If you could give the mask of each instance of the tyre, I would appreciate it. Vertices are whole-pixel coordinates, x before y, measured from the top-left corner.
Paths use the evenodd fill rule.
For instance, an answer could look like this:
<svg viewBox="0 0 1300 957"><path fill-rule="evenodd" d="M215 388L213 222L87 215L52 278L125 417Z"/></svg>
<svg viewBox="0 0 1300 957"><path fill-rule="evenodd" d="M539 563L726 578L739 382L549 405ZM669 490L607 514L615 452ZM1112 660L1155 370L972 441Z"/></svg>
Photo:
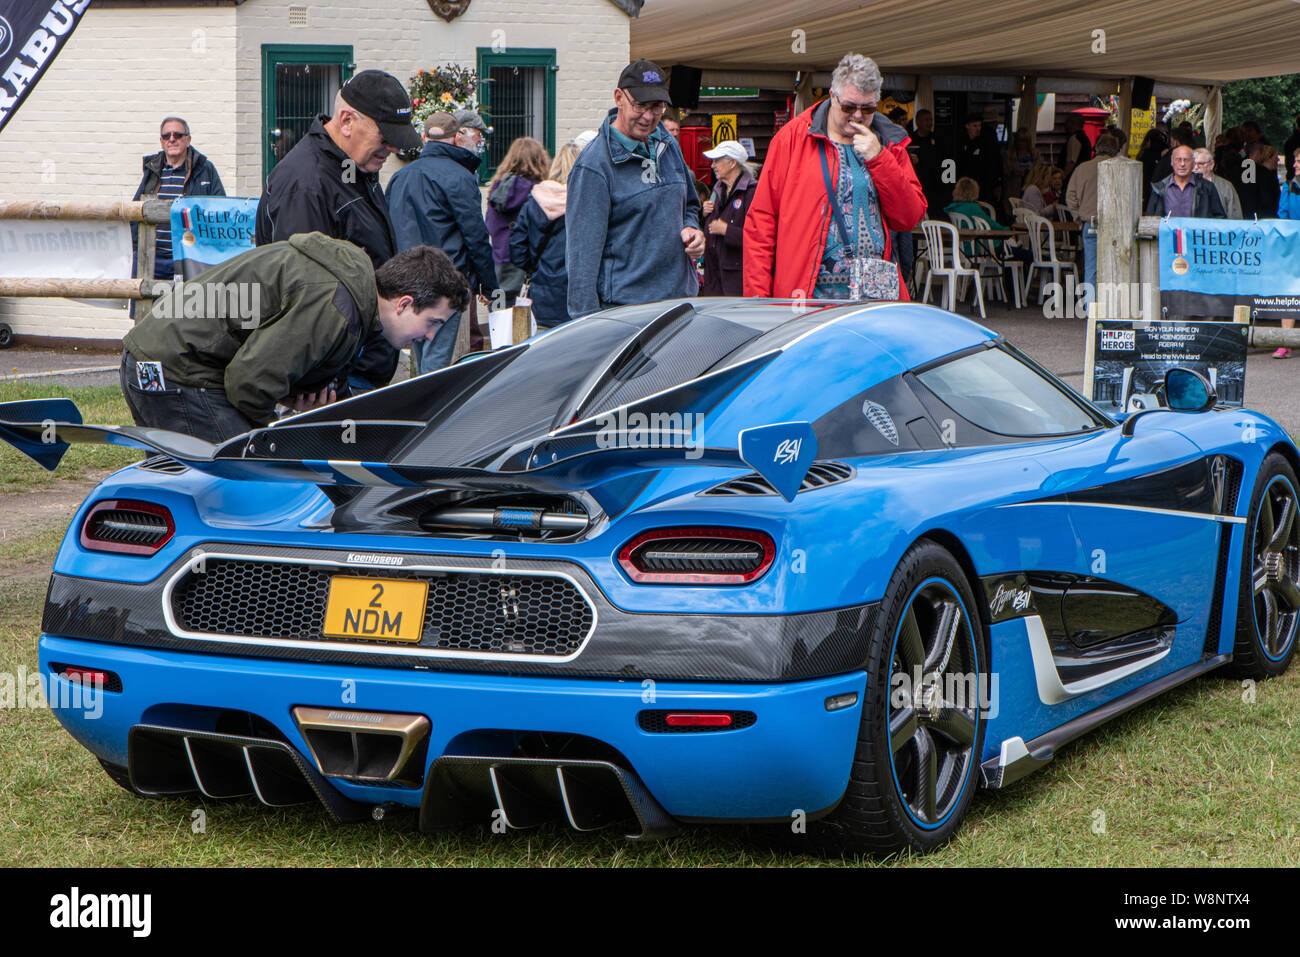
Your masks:
<svg viewBox="0 0 1300 957"><path fill-rule="evenodd" d="M985 727L979 694L987 687L988 668L979 611L962 570L951 554L935 543L924 539L907 550L894 573L880 605L869 649L868 674L858 742L848 788L838 808L824 821L816 823L822 843L839 842L842 850L860 850L880 856L907 850L927 852L945 843L957 830L974 794Z"/></svg>
<svg viewBox="0 0 1300 957"><path fill-rule="evenodd" d="M1281 454L1270 453L1262 464L1254 486L1245 533L1236 636L1230 673L1259 680L1284 673L1295 653L1297 630L1300 619L1300 521L1296 521L1300 500L1295 472Z"/></svg>
<svg viewBox="0 0 1300 957"><path fill-rule="evenodd" d="M0 323L0 349L6 349L12 344L13 338L12 328L6 324Z"/></svg>

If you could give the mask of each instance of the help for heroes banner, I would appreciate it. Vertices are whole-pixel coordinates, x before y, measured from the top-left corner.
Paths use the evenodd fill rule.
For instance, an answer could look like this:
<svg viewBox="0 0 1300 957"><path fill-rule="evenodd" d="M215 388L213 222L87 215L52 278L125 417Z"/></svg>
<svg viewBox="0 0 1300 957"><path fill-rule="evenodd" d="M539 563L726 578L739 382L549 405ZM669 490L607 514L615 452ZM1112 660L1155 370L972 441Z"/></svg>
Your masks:
<svg viewBox="0 0 1300 957"><path fill-rule="evenodd" d="M92 0L0 0L0 129L1 131L54 60L75 29Z"/></svg>
<svg viewBox="0 0 1300 957"><path fill-rule="evenodd" d="M253 248L255 219L258 202L256 198L211 197L182 197L173 201L171 209L171 231L174 260L182 279L193 279L208 267L216 265Z"/></svg>
<svg viewBox="0 0 1300 957"><path fill-rule="evenodd" d="M1282 318L1300 315L1300 222L1275 219L1256 221L1172 218L1161 221L1159 229L1160 286L1162 300L1171 315L1230 316L1234 305L1248 305L1258 318Z"/></svg>

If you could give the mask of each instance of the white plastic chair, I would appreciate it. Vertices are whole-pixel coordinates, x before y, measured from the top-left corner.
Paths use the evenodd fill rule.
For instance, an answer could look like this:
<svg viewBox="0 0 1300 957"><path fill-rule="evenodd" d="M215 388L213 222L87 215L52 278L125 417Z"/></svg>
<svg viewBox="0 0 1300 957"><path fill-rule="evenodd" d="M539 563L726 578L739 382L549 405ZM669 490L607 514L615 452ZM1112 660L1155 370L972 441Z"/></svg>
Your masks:
<svg viewBox="0 0 1300 957"><path fill-rule="evenodd" d="M962 243L963 254L969 257L972 265L980 271L983 280L990 284L989 295L1008 303L1003 271L1010 269L1012 275L1012 284L1015 307L1020 309L1022 305L1021 287L1023 283L1022 264L1007 254L1007 245L1013 240L976 240ZM955 211L948 214L959 230L996 230L1000 228L995 220L967 216Z"/></svg>
<svg viewBox="0 0 1300 957"><path fill-rule="evenodd" d="M1055 230L1050 220L1032 213L1025 215L1024 220L1028 231L1033 258L1025 280L1024 299L1028 300L1030 290L1035 275L1041 271L1051 271L1052 281L1060 286L1062 281L1061 276L1064 271L1069 271L1078 283L1078 273L1076 265L1072 262L1064 262L1057 258ZM1045 285L1040 277L1038 303L1042 303L1045 297Z"/></svg>
<svg viewBox="0 0 1300 957"><path fill-rule="evenodd" d="M947 310L954 313L958 296L958 283L973 279L976 300L981 318L986 318L979 270L965 265L959 249L959 237L956 227L950 223L934 220L924 220L921 225L926 241L929 258L929 269L921 301L928 304L932 279L937 277L947 283Z"/></svg>

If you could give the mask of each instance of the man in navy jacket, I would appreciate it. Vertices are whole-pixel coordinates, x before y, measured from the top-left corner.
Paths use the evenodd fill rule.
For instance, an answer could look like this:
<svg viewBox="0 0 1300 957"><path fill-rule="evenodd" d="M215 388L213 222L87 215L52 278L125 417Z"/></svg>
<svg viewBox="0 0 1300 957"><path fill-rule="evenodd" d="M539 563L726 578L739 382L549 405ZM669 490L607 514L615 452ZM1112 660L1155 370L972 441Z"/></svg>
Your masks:
<svg viewBox="0 0 1300 957"><path fill-rule="evenodd" d="M482 211L482 195L478 186L479 149L488 130L477 115L466 114L460 126L450 114L436 112L426 120L426 143L417 159L392 177L388 187L387 199L399 250L425 244L441 248L469 280L471 290L489 298L498 286L492 250ZM462 316L454 315L430 344L419 343L414 347L420 373L430 372L450 364Z"/></svg>

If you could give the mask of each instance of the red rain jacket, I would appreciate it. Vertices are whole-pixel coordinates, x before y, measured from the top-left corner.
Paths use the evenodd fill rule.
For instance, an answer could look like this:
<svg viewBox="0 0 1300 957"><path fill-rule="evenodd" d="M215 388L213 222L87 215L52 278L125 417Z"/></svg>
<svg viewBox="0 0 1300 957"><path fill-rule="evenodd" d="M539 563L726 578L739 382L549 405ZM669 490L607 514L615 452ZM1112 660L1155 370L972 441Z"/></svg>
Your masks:
<svg viewBox="0 0 1300 957"><path fill-rule="evenodd" d="M833 147L826 131L828 111L831 107L829 98L805 111L786 124L772 140L744 226L743 294L753 297L810 298L821 265L831 213L819 158L821 142ZM910 141L904 129L876 112L870 127L882 143L882 151L866 165L878 192L886 232L885 258L891 257L889 232L910 231L924 218L928 204L905 149ZM829 149L827 157L833 186L839 181L839 150ZM907 299L906 289L900 280L900 299Z"/></svg>

